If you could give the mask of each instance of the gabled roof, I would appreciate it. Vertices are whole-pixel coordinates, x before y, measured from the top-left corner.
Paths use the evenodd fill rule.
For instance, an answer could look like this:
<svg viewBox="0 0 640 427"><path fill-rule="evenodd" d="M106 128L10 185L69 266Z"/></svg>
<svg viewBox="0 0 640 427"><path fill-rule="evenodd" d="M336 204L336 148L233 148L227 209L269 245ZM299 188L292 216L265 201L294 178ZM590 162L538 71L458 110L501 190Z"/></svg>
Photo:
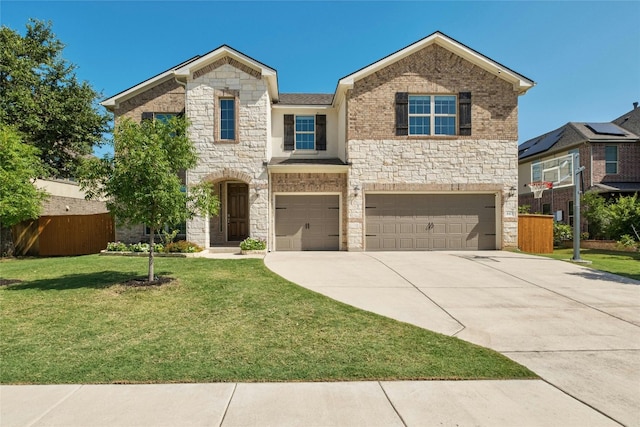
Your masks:
<svg viewBox="0 0 640 427"><path fill-rule="evenodd" d="M115 107L118 103L130 98L152 87L171 79L177 79L184 81L193 73L222 58L229 57L261 76L265 77L272 99L277 100L278 96L277 74L276 70L226 45L223 45L203 55L198 55L167 70L130 88L102 101L100 104L109 109Z"/></svg>
<svg viewBox="0 0 640 427"><path fill-rule="evenodd" d="M563 126L552 131L526 141L518 146L519 151L518 156L519 161L528 160L566 150L584 143L617 143L640 142L639 136L612 123L606 122L602 123L586 122L569 122Z"/></svg>
<svg viewBox="0 0 640 427"><path fill-rule="evenodd" d="M337 93L341 87L349 88L353 86L354 82L378 71L383 68L424 48L432 44L436 44L452 52L487 71L513 84L519 94L523 94L528 90L535 85L535 82L499 63L483 55L478 52L438 31L369 65L353 73L346 76L339 80Z"/></svg>
<svg viewBox="0 0 640 427"><path fill-rule="evenodd" d="M144 91L153 86L157 85L173 78L175 70L201 57L197 55L162 72L138 84L116 94L104 100L100 104L109 109L115 107L117 103L133 97L139 93Z"/></svg>
<svg viewBox="0 0 640 427"><path fill-rule="evenodd" d="M281 105L331 105L335 94L318 94L296 93L281 93L280 95L278 104Z"/></svg>
<svg viewBox="0 0 640 427"><path fill-rule="evenodd" d="M635 102L634 109L614 120L611 122L627 130L636 134L636 135L640 135L640 106L639 108Z"/></svg>

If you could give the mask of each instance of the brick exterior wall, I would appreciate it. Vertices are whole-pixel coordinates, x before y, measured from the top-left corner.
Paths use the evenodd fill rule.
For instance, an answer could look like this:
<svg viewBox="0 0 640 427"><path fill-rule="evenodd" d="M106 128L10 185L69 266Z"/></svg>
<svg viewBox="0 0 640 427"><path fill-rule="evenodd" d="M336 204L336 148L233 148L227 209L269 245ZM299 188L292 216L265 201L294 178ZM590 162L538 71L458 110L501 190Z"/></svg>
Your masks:
<svg viewBox="0 0 640 427"><path fill-rule="evenodd" d="M122 102L115 108L114 112L116 119L123 117L128 117L136 121L140 121L143 112L169 113L176 113L184 111L185 105L185 88L172 78L171 79L156 86L136 96Z"/></svg>
<svg viewBox="0 0 640 427"><path fill-rule="evenodd" d="M347 174L325 173L275 173L271 175L271 193L306 193L310 194L317 193L340 193L341 197L341 225L342 235L340 236L341 246L345 250L347 247L347 220L348 216L347 191ZM273 231L272 241L275 241L275 204L272 204L271 211L271 218L273 218L271 225Z"/></svg>
<svg viewBox="0 0 640 427"><path fill-rule="evenodd" d="M87 200L69 197L55 196L50 196L43 204L42 216L78 215L95 214L108 212L105 202L101 201Z"/></svg>
<svg viewBox="0 0 640 427"><path fill-rule="evenodd" d="M640 182L640 144L636 143L606 144L593 143L591 145L593 170L592 174L594 183L636 182ZM618 148L618 174L606 174L605 163L605 147L609 145L616 145Z"/></svg>
<svg viewBox="0 0 640 427"><path fill-rule="evenodd" d="M509 196L511 188L517 188L517 93L512 85L436 45L431 45L355 83L348 95L348 158L352 165L348 177L349 187L348 250L362 250L364 246L364 191L481 192L497 194L501 204L495 210L501 216L497 247L515 247L517 243L517 197ZM472 136L415 137L395 135L395 92L445 94L472 93ZM356 185L363 189L357 196L352 190Z"/></svg>
<svg viewBox="0 0 640 427"><path fill-rule="evenodd" d="M408 57L402 59L369 76L357 81L348 96L348 139L359 140L372 140L392 139L407 140L415 137L395 136L395 92L405 92L423 94L439 94L456 95L460 92L472 92L472 136L458 136L453 139L483 139L517 141L517 95L513 85L465 60L451 52L437 45L430 45ZM438 137L447 142L452 137Z"/></svg>

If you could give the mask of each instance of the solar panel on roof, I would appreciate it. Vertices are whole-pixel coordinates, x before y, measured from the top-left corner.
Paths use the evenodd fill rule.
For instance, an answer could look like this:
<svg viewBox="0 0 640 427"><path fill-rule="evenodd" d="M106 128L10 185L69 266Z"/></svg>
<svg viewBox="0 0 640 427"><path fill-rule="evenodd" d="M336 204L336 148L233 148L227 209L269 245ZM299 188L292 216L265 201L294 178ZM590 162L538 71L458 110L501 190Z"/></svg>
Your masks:
<svg viewBox="0 0 640 427"><path fill-rule="evenodd" d="M601 135L626 136L624 132L619 128L615 125L611 123L586 123L586 126L591 129L595 133Z"/></svg>
<svg viewBox="0 0 640 427"><path fill-rule="evenodd" d="M562 136L564 132L564 127L563 127L544 135L532 140L527 141L519 147L519 158L523 158L546 151L556 144Z"/></svg>

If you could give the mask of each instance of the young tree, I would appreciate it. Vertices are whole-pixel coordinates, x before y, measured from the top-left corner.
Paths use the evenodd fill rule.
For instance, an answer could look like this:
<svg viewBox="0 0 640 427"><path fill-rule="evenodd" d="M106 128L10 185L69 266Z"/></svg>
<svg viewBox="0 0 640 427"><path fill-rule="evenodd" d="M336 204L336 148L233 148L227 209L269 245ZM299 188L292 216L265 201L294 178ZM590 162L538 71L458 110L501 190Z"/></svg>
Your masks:
<svg viewBox="0 0 640 427"><path fill-rule="evenodd" d="M146 120L139 124L126 118L119 122L114 133L114 156L107 156L102 159L91 158L86 161L81 170L80 179L81 188L86 191L90 198L105 197L108 209L113 213L119 223L130 224L146 224L150 229L149 242L150 243L148 281L154 281L154 234L165 226L183 222L197 214L217 214L219 202L211 186L205 183L185 189L182 185L178 176L179 171L195 167L197 160L195 149L187 134L188 123L185 118L173 117L166 121Z"/></svg>
<svg viewBox="0 0 640 427"><path fill-rule="evenodd" d="M24 220L38 217L41 211L43 201L47 196L46 192L35 187L34 181L42 171L37 149L22 142L18 133L10 127L0 124L0 226L8 228ZM11 243L1 242L0 247L2 253L10 252Z"/></svg>
<svg viewBox="0 0 640 427"><path fill-rule="evenodd" d="M95 102L99 96L87 82L78 82L75 72L76 66L61 58L64 45L55 37L50 24L32 19L26 26L26 32L24 36L5 26L0 27L0 123L15 125L23 135L25 142L39 149L39 155L49 175L63 177L72 177L82 155L91 154L94 146L101 142L103 133L108 131L109 116L99 112Z"/></svg>

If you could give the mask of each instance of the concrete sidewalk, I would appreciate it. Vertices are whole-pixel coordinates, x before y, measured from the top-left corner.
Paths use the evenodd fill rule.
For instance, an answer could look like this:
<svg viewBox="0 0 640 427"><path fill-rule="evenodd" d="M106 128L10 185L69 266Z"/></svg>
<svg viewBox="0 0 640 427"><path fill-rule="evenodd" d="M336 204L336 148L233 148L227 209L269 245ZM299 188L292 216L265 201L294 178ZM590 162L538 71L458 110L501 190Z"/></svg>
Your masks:
<svg viewBox="0 0 640 427"><path fill-rule="evenodd" d="M570 397L544 381L536 380L522 381L442 381L300 383L238 383L150 385L86 385L0 386L0 423L3 427L26 426L106 427L215 426L368 426L515 426L619 426L615 422Z"/></svg>

